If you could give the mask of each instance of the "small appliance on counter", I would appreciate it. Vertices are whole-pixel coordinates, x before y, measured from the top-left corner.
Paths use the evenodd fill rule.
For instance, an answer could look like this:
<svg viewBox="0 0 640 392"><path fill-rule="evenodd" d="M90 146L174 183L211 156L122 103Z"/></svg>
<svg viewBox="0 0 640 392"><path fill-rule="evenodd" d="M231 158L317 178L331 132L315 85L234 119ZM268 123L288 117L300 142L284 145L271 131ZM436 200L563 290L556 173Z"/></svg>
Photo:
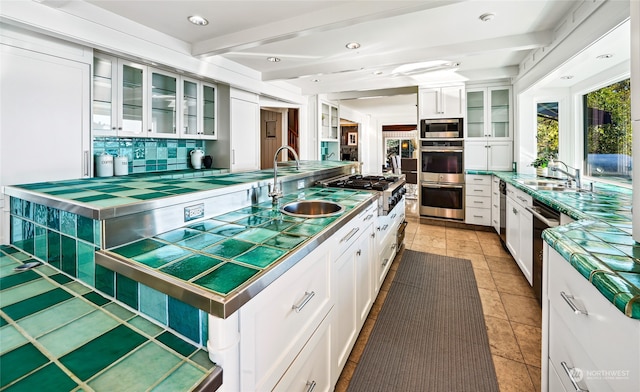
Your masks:
<svg viewBox="0 0 640 392"><path fill-rule="evenodd" d="M114 175L114 159L112 155L104 151L102 154L95 155L95 171L97 177L109 177Z"/></svg>
<svg viewBox="0 0 640 392"><path fill-rule="evenodd" d="M194 169L201 169L202 167L202 162L204 154L205 153L201 150L199 149L195 149L190 152L190 158L191 164Z"/></svg>
<svg viewBox="0 0 640 392"><path fill-rule="evenodd" d="M125 156L118 156L114 158L114 172L115 176L121 176L128 175L128 158Z"/></svg>

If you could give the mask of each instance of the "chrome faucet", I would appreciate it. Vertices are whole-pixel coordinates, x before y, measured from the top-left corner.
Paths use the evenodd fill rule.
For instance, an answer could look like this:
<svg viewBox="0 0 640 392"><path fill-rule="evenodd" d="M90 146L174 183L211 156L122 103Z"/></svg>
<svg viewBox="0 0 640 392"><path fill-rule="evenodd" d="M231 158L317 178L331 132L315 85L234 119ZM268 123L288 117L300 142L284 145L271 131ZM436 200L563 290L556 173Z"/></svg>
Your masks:
<svg viewBox="0 0 640 392"><path fill-rule="evenodd" d="M569 172L569 166L565 163L563 161L557 160L552 161L555 163L560 163L564 165L565 166L565 170L559 168L555 166L555 165L551 167L551 171L554 172L558 171L565 174L569 179L573 179L576 183L576 187L580 190L581 186L580 169L574 168L573 167L574 172L573 174Z"/></svg>
<svg viewBox="0 0 640 392"><path fill-rule="evenodd" d="M300 169L300 165L297 153L294 149L287 145L283 145L277 149L274 155L274 165L273 163L274 171L273 186L267 196L272 197L273 205L278 205L278 199L282 198L283 194L282 190L278 188L277 175L277 159L278 155L282 150L287 149L293 153L296 164L296 169L298 170Z"/></svg>

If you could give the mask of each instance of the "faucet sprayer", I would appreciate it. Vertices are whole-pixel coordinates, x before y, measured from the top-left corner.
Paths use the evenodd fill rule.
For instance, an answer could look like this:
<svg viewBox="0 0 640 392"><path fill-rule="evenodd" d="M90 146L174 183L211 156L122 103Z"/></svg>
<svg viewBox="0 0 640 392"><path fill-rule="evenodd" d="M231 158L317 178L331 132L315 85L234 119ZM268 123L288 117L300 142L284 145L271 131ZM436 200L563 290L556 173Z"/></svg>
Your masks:
<svg viewBox="0 0 640 392"><path fill-rule="evenodd" d="M559 160L556 160L552 162L555 162L560 163L564 165L566 170L561 169L555 166L555 165L551 167L551 171L553 172L558 171L565 174L568 178L569 180L573 179L576 183L576 187L580 190L581 186L580 169L575 168L571 168L574 170L574 174L569 173L569 166L565 163L564 162Z"/></svg>
<svg viewBox="0 0 640 392"><path fill-rule="evenodd" d="M278 199L283 196L282 190L278 189L277 176L277 159L278 155L282 150L287 149L293 153L296 164L296 170L300 170L300 164L297 153L294 149L287 145L283 145L277 149L274 155L274 163L273 165L274 169L274 173L273 186L268 194L269 197L272 197L273 205L278 205Z"/></svg>

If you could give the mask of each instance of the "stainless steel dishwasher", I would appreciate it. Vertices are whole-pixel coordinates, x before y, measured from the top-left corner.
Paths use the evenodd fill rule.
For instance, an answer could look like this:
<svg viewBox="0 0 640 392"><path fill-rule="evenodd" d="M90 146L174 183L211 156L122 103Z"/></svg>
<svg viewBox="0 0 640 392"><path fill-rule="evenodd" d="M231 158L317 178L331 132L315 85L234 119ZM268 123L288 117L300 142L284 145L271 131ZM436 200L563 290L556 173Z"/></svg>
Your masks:
<svg viewBox="0 0 640 392"><path fill-rule="evenodd" d="M533 198L533 206L526 208L533 214L533 286L536 297L540 305L542 304L542 279L543 257L543 246L542 231L550 227L554 227L560 225L560 213L547 206Z"/></svg>

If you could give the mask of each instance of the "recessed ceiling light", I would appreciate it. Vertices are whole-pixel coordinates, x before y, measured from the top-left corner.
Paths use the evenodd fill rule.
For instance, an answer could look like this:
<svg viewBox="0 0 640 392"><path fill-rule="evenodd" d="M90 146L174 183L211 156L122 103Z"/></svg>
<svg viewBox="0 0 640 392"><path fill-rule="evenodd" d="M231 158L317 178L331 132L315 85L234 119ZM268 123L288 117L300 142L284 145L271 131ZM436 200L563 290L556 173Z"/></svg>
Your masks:
<svg viewBox="0 0 640 392"><path fill-rule="evenodd" d="M598 59L606 59L611 58L615 55L611 54L603 54L596 57Z"/></svg>
<svg viewBox="0 0 640 392"><path fill-rule="evenodd" d="M560 79L567 80L569 80L573 78L575 76L571 75L567 75L565 76L561 76Z"/></svg>
<svg viewBox="0 0 640 392"><path fill-rule="evenodd" d="M208 20L201 16L197 15L193 15L188 17L188 20L192 23L199 26L204 26L208 24L209 23Z"/></svg>
<svg viewBox="0 0 640 392"><path fill-rule="evenodd" d="M359 43L355 42L350 42L345 45L347 49L358 49L361 45Z"/></svg>
<svg viewBox="0 0 640 392"><path fill-rule="evenodd" d="M312 79L311 81L315 83L320 82L320 80L318 79Z"/></svg>
<svg viewBox="0 0 640 392"><path fill-rule="evenodd" d="M268 57L267 60L271 62L280 62L281 60L280 58L276 57Z"/></svg>
<svg viewBox="0 0 640 392"><path fill-rule="evenodd" d="M481 21L486 22L491 21L495 16L495 14L493 13L486 13L481 15L480 14L479 18Z"/></svg>
<svg viewBox="0 0 640 392"><path fill-rule="evenodd" d="M381 71L374 71L373 74L376 75L381 75L384 73Z"/></svg>

